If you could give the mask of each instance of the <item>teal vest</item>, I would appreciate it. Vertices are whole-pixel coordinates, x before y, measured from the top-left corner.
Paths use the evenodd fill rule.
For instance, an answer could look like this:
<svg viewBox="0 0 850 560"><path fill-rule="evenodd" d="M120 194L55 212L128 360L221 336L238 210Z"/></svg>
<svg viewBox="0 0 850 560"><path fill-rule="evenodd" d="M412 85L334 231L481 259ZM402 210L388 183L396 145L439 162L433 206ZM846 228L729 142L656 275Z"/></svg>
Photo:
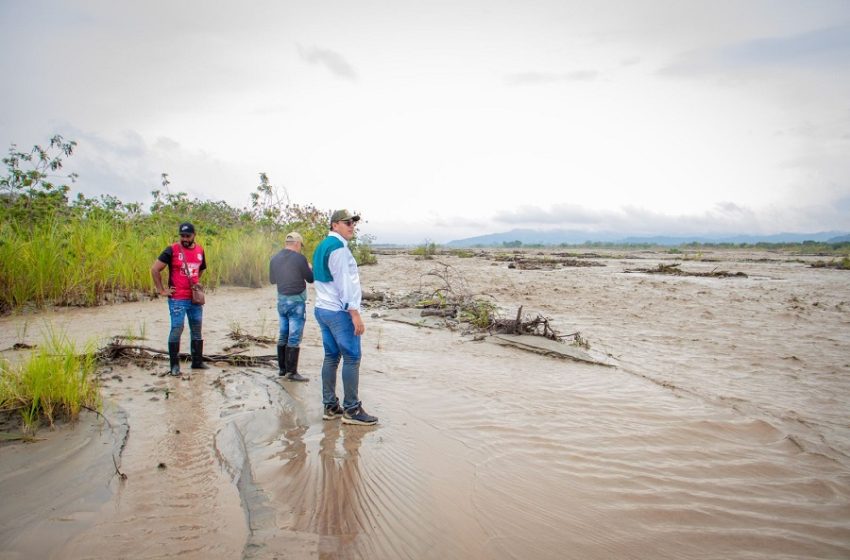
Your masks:
<svg viewBox="0 0 850 560"><path fill-rule="evenodd" d="M328 264L331 253L336 250L344 247L344 243L334 236L328 236L323 240L315 250L313 254L313 272L315 280L321 282L332 282L333 278Z"/></svg>

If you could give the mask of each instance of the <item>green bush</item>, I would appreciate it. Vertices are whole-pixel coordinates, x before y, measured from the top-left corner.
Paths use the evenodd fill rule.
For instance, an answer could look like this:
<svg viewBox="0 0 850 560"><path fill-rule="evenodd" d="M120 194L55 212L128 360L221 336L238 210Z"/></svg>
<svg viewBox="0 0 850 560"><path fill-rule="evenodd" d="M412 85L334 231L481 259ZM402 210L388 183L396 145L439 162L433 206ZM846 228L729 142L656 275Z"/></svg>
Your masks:
<svg viewBox="0 0 850 560"><path fill-rule="evenodd" d="M432 259L437 253L437 247L436 243L426 239L423 245L418 246L411 251L411 254L415 256L419 259L423 259L428 260Z"/></svg>
<svg viewBox="0 0 850 560"><path fill-rule="evenodd" d="M23 432L34 434L43 420L51 426L59 419L74 421L84 407L100 411L101 400L95 375L96 364L95 355L91 346L79 356L73 344L63 337L51 335L45 345L33 351L29 359L20 365L14 366L4 359L0 359L0 413L19 412L23 423Z"/></svg>

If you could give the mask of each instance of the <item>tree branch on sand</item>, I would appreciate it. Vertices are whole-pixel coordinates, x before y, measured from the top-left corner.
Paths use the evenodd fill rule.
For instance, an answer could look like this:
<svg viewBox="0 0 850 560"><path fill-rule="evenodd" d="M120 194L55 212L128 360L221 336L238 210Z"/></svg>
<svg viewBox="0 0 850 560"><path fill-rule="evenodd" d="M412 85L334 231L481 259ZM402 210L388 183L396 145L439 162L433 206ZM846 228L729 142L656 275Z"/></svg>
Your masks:
<svg viewBox="0 0 850 560"><path fill-rule="evenodd" d="M97 358L100 363L119 363L123 364L130 363L143 367L151 367L156 361L168 359L168 351L144 346L126 344L121 337L114 337L111 342L97 352ZM207 362L222 362L232 365L249 366L264 365L276 365L277 355L248 356L241 352L234 352L225 354L205 354L202 359ZM190 355L186 353L180 353L180 359L190 359Z"/></svg>
<svg viewBox="0 0 850 560"><path fill-rule="evenodd" d="M228 335L228 337L236 342L232 345L224 347L224 351L228 352L235 349L246 349L252 344L256 344L262 346L277 344L277 339L272 337L264 336L255 336L244 332L238 327L232 327L233 329Z"/></svg>
<svg viewBox="0 0 850 560"><path fill-rule="evenodd" d="M740 272L731 273L726 271L719 271L715 268L710 272L697 272L681 270L679 267L681 263L677 263L665 264L661 263L655 269L641 268L624 270L624 273L635 273L662 274L680 276L709 277L747 277L746 273Z"/></svg>
<svg viewBox="0 0 850 560"><path fill-rule="evenodd" d="M453 330L464 324L469 330L479 333L493 333L542 336L560 343L571 337L574 344L588 348L589 346L578 332L565 335L561 334L552 327L550 319L539 314L535 317L529 318L523 316L523 306L519 307L511 319L499 317L497 305L491 295L481 294L476 295L471 292L463 275L453 266L438 261L439 267L422 274L418 291L395 297L382 292L372 292L365 294L363 299L369 305L376 305L388 309L398 309L411 308L421 309L420 316L443 318L447 327Z"/></svg>

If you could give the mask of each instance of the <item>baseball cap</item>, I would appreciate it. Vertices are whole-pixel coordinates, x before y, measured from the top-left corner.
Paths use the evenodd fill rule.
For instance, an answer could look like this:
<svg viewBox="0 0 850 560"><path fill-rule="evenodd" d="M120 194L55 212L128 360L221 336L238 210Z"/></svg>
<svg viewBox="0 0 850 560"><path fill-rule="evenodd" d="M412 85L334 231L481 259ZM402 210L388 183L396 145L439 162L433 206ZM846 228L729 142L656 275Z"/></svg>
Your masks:
<svg viewBox="0 0 850 560"><path fill-rule="evenodd" d="M332 214L330 222L333 223L345 220L352 220L356 222L360 220L360 215L353 215L347 210L343 209L341 210L337 210Z"/></svg>
<svg viewBox="0 0 850 560"><path fill-rule="evenodd" d="M286 242L299 242L303 243L303 239L301 235L297 232L294 231L289 233L286 236Z"/></svg>
<svg viewBox="0 0 850 560"><path fill-rule="evenodd" d="M179 233L182 234L193 234L195 233L195 229L192 223L187 222L183 222L179 227Z"/></svg>

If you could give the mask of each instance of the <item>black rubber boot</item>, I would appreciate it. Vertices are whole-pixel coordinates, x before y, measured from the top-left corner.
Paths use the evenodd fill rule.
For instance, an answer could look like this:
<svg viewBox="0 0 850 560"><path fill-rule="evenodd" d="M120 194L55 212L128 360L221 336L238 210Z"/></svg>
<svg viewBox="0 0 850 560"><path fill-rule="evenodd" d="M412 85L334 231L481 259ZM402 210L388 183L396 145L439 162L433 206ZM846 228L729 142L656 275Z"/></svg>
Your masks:
<svg viewBox="0 0 850 560"><path fill-rule="evenodd" d="M286 372L286 355L287 345L277 345L277 357L279 369L278 376L285 376Z"/></svg>
<svg viewBox="0 0 850 560"><path fill-rule="evenodd" d="M193 369L211 369L203 362L203 340L191 340L191 356L192 360L191 367Z"/></svg>
<svg viewBox="0 0 850 560"><path fill-rule="evenodd" d="M286 371L285 378L292 381L308 381L308 379L300 375L297 370L300 351L300 347L287 347L285 353L285 367Z"/></svg>
<svg viewBox="0 0 850 560"><path fill-rule="evenodd" d="M177 376L181 375L180 369L179 358L179 353L180 345L179 341L177 342L168 342L168 348L170 364L170 375Z"/></svg>

